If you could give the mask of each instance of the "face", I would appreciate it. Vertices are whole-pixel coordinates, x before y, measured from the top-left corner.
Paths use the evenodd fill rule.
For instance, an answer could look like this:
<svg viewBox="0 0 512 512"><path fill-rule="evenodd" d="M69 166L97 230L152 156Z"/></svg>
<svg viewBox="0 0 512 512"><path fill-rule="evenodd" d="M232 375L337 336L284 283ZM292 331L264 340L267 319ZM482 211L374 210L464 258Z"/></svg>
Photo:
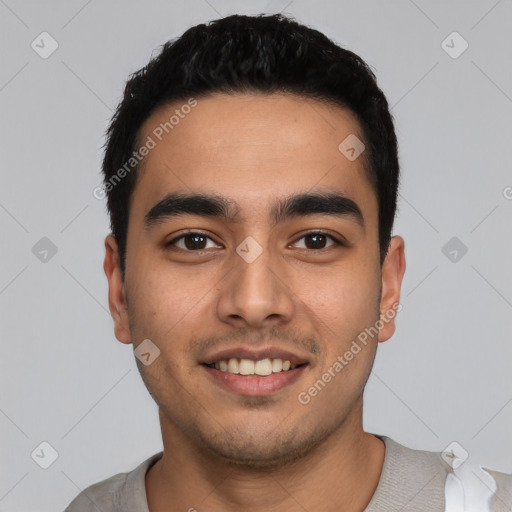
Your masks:
<svg viewBox="0 0 512 512"><path fill-rule="evenodd" d="M108 236L105 269L109 282L109 300L118 340L138 346L144 341L157 356L148 366L136 360L147 388L159 406L163 429L197 448L230 461L251 466L282 464L307 453L347 425L360 425L362 393L373 363L377 344L393 335L394 323L390 319L364 344L357 338L398 301L403 269L403 240L395 236L383 267L379 263L377 199L364 170L364 154L349 160L337 147L351 134L364 140L359 124L351 111L291 95L215 95L199 99L192 109L179 109L186 101L159 108L142 126L139 141L151 137L156 143L144 159L130 205L124 283L120 274L116 242ZM187 112L159 141L154 131L177 110ZM354 340L361 349L355 353Z"/></svg>

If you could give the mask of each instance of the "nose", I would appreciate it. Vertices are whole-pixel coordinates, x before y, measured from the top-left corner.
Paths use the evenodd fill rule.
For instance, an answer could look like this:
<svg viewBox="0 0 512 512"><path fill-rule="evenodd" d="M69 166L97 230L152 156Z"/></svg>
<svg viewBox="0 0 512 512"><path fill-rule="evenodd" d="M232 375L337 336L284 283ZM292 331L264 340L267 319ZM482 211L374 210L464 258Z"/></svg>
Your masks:
<svg viewBox="0 0 512 512"><path fill-rule="evenodd" d="M221 288L217 306L217 314L222 321L238 328L243 327L260 329L272 324L286 323L292 318L295 306L293 299L294 294L284 272L283 261L279 262L278 258L272 257L271 252L265 249L254 261L248 261L235 252L232 257L233 263L232 269L221 283Z"/></svg>

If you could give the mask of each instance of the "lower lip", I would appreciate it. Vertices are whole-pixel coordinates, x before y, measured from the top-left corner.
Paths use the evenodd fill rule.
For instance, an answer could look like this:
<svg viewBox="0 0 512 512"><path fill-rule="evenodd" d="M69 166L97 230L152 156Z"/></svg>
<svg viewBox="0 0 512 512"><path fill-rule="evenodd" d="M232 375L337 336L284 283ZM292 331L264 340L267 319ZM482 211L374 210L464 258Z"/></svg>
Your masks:
<svg viewBox="0 0 512 512"><path fill-rule="evenodd" d="M271 394L277 392L290 385L298 379L305 369L307 365L305 364L292 370L284 371L266 376L245 376L222 371L203 365L202 366L215 381L224 387L234 392L245 395L252 396L262 396Z"/></svg>

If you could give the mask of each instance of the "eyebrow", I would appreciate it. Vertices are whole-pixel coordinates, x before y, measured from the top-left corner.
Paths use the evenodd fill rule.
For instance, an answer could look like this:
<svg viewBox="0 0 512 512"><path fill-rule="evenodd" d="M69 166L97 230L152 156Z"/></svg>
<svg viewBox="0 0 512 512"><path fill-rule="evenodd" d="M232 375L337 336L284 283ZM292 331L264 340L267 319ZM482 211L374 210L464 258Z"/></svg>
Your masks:
<svg viewBox="0 0 512 512"><path fill-rule="evenodd" d="M219 219L229 223L237 223L242 220L238 206L232 201L222 196L205 194L191 194L169 193L149 210L144 219L144 225L147 230L159 223L181 215L193 215ZM356 202L340 193L316 192L314 193L302 193L283 198L274 203L271 209L269 219L274 226L295 217L320 214L338 217L348 217L355 221L364 231L365 225L362 212Z"/></svg>

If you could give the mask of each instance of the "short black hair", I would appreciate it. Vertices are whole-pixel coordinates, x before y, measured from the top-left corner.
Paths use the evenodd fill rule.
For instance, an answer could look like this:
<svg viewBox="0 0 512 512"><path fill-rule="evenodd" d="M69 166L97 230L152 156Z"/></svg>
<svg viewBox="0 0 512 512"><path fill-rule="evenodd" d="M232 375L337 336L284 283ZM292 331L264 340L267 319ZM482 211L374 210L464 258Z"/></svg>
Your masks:
<svg viewBox="0 0 512 512"><path fill-rule="evenodd" d="M365 148L364 159L367 175L378 199L379 236L380 261L381 266L388 250L395 215L399 181L398 147L393 122L386 98L377 84L375 75L365 61L354 53L339 46L320 32L281 14L263 15L256 16L234 15L195 26L185 31L181 37L165 42L157 56L151 58L147 65L129 77L121 100L107 130L102 170L112 233L118 243L121 269L124 277L129 208L131 198L137 179L138 161L132 157L137 148L140 128L156 108L178 100L185 101L215 93L290 93L335 104L351 110L359 121L363 132Z"/></svg>

